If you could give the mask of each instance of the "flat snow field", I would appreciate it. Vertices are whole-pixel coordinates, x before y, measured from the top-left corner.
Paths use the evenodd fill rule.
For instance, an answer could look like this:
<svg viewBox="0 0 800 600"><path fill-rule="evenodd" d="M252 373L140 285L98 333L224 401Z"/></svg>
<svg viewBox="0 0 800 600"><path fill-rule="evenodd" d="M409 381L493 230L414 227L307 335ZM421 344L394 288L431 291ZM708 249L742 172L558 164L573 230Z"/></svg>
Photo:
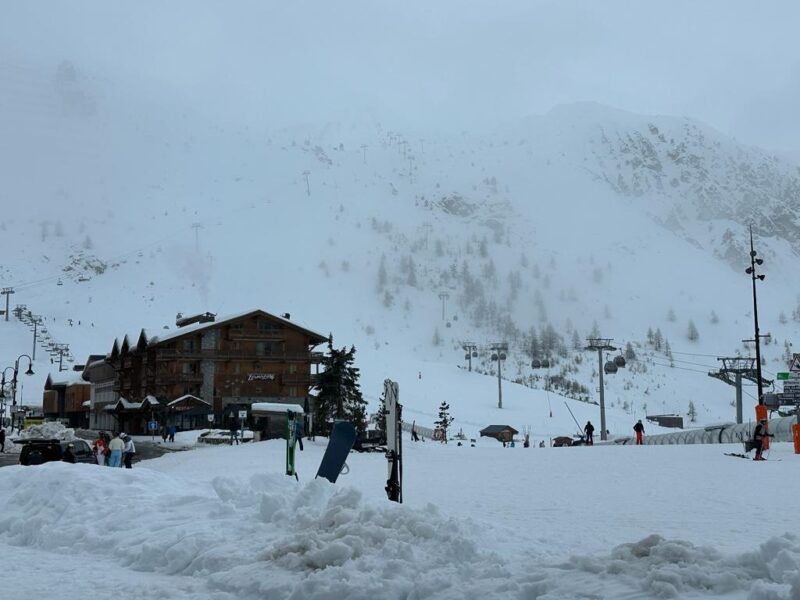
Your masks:
<svg viewBox="0 0 800 600"><path fill-rule="evenodd" d="M455 598L724 598L797 600L800 596L800 543L796 505L800 496L799 459L787 444L777 444L768 462L758 463L722 454L741 451L738 445L505 449L484 439L476 447L405 442L405 504L397 505L385 499L386 459L380 454L350 454L349 471L334 485L313 478L327 441L320 439L298 454L299 483L283 474L285 445L282 441L195 449L140 463L132 470L55 463L34 467L0 468L0 550L5 568L2 597L53 599L109 594L126 598L296 599Z"/></svg>

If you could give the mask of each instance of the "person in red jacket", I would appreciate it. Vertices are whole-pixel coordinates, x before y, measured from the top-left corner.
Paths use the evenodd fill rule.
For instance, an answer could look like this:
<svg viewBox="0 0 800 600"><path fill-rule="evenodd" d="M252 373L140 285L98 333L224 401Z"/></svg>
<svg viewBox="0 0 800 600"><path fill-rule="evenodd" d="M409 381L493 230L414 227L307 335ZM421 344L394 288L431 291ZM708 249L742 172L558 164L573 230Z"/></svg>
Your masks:
<svg viewBox="0 0 800 600"><path fill-rule="evenodd" d="M641 420L638 420L636 424L634 425L633 430L635 431L636 441L636 445L642 445L643 441L644 427Z"/></svg>
<svg viewBox="0 0 800 600"><path fill-rule="evenodd" d="M98 465L102 466L106 466L106 458L108 454L107 447L106 443L103 436L101 431L94 443L93 449L96 459Z"/></svg>

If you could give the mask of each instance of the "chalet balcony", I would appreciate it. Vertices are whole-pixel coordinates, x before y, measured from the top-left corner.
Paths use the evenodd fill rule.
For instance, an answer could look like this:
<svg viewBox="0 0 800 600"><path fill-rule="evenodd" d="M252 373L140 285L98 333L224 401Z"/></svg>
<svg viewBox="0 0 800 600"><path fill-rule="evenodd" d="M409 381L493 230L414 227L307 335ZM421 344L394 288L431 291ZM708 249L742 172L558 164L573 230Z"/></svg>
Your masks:
<svg viewBox="0 0 800 600"><path fill-rule="evenodd" d="M168 374L158 375L154 381L154 385L158 386L165 385L171 385L185 383L202 383L203 379L203 375L198 373L194 374L185 374L181 373L177 374L170 373Z"/></svg>
<svg viewBox="0 0 800 600"><path fill-rule="evenodd" d="M269 330L247 329L230 329L228 333L228 339L233 340L267 340L278 341L285 340L286 336L285 331L279 330Z"/></svg>

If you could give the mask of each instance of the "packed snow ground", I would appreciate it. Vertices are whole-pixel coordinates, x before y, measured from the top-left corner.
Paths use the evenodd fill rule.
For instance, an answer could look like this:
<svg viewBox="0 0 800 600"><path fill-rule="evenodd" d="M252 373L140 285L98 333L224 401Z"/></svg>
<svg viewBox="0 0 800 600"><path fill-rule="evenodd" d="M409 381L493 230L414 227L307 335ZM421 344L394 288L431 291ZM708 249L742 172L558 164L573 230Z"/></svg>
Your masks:
<svg viewBox="0 0 800 600"><path fill-rule="evenodd" d="M796 600L800 595L800 545L791 509L774 511L768 507L791 507L800 490L795 473L800 460L787 445L776 445L769 462L756 463L722 455L726 451L740 451L739 446L623 447L505 449L491 440L481 440L476 447L406 442L404 505L391 504L385 497L386 462L382 454L350 454L350 472L335 485L313 479L326 443L321 438L298 453L299 483L284 475L284 444L280 441L179 452L139 464L132 471L60 463L0 469L0 552L12 564L30 564L51 574L47 579L27 576L7 579L4 590L12 597L56 598L96 592L98 582L123 591L126 598L530 598L692 598L707 597Z"/></svg>

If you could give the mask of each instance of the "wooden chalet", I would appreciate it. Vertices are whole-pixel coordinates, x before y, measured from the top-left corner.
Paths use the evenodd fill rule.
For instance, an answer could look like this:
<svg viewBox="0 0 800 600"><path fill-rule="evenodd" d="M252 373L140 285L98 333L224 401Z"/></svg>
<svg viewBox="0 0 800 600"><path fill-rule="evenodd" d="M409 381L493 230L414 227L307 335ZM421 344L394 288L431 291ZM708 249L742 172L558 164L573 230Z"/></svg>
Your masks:
<svg viewBox="0 0 800 600"><path fill-rule="evenodd" d="M313 350L329 338L289 320L289 315L277 316L260 309L218 319L209 313L192 317L179 317L177 330L151 335L144 329L137 335L115 340L108 355L87 365L84 371L84 379L92 383L92 427L99 429L121 429L131 433L146 433L148 421L157 421L160 425L173 424L182 429L208 426L210 414L216 427L224 427L254 402L289 402L308 407L314 401L309 392L316 383L316 373L324 354Z"/></svg>
<svg viewBox="0 0 800 600"><path fill-rule="evenodd" d="M58 372L55 378L50 373L45 383L43 395L43 418L50 420L60 420L70 427L89 427L89 412L90 386L87 382L82 380L80 371Z"/></svg>
<svg viewBox="0 0 800 600"><path fill-rule="evenodd" d="M506 425L490 425L480 431L480 437L490 437L502 442L510 442L518 432L517 430L510 426Z"/></svg>

